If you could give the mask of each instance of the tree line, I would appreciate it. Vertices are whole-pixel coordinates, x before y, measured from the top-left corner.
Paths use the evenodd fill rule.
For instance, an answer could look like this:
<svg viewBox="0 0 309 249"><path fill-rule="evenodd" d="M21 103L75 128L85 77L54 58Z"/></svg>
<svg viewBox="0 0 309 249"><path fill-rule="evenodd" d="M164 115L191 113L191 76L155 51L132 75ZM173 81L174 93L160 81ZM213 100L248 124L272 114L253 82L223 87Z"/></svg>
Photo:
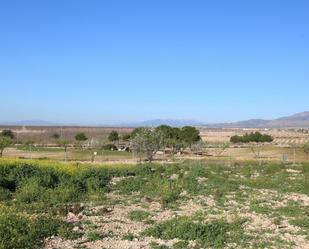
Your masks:
<svg viewBox="0 0 309 249"><path fill-rule="evenodd" d="M265 134L261 134L261 133L257 131L257 132L246 133L246 134L242 136L238 135L235 135L230 138L230 142L233 143L248 143L253 142L258 143L271 142L273 141L273 137L269 135Z"/></svg>

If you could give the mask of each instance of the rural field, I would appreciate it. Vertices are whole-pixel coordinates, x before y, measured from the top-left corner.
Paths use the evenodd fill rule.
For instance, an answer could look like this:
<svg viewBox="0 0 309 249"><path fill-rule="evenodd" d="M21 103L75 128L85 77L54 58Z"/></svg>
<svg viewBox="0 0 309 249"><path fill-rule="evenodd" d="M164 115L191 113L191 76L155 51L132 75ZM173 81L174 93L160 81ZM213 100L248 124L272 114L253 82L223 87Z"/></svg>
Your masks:
<svg viewBox="0 0 309 249"><path fill-rule="evenodd" d="M95 162L116 163L136 163L138 160L137 156L131 151L103 150L103 146L110 143L107 136L113 131L118 131L120 139L112 142L118 147L125 147L130 143L126 140L120 138L130 133L135 129L129 127L125 128L121 127L72 127L66 126L62 127L30 126L1 126L0 130L10 129L15 133L16 145L6 149L3 157L15 159L25 158L61 160L60 161L64 160L63 148L57 143L57 139L53 138L54 133L65 137L69 144L67 150L67 161L73 161L90 162L94 151L98 152L95 158ZM274 139L272 142L262 146L260 152L259 159L263 161L282 162L302 162L308 160L308 156L303 150L302 145L309 143L309 137L308 130L298 129L240 129L231 128L221 129L199 128L199 135L205 144L197 157L188 151L172 157L167 152L163 157L162 153L158 152L155 159L164 162L174 160L196 159L228 161L235 160L253 160L257 159L256 153L252 152L251 147L246 145L237 145L229 144L230 139L234 134L243 135L246 133L258 131L271 135ZM76 145L75 135L80 133L85 133L88 139L84 143L86 148L82 150ZM34 145L29 149L29 140Z"/></svg>
<svg viewBox="0 0 309 249"><path fill-rule="evenodd" d="M2 94L0 98L0 249L309 249L309 104L308 100L309 80L309 0L221 1L182 1L174 0L134 1L120 0L114 1L0 0L0 88Z"/></svg>
<svg viewBox="0 0 309 249"><path fill-rule="evenodd" d="M2 159L0 163L0 245L0 249L18 248L177 248L309 248L309 163L302 163L297 165L268 163L259 165L255 162L249 161L226 166L220 162L188 161L172 164L114 164L110 165L100 164L61 163L52 161L16 160Z"/></svg>
<svg viewBox="0 0 309 249"><path fill-rule="evenodd" d="M0 161L0 249L45 248L133 249L144 248L154 249L217 248L309 248L309 165L307 143L308 135L306 130L286 130L198 129L189 126L178 128L163 125L155 128L85 128L33 127L5 127L0 136L2 142L9 141Z"/></svg>

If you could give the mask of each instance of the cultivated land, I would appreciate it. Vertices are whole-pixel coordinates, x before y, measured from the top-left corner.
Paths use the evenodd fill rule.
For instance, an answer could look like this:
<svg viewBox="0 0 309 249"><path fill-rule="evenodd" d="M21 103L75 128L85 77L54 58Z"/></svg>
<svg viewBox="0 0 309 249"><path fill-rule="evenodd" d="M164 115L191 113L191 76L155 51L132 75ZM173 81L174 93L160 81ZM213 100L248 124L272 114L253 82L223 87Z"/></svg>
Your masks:
<svg viewBox="0 0 309 249"><path fill-rule="evenodd" d="M95 159L96 162L115 163L136 163L138 159L130 152L120 151L109 151L100 149L104 144L109 143L107 139L108 135L111 131L116 130L121 136L132 132L133 128L105 127L49 127L43 126L39 127L3 126L0 130L7 129L11 129L16 135L17 145L5 150L4 155L6 157L18 159L19 158L28 158L62 160L64 159L63 149L58 146L55 139L52 137L55 133L63 135L70 143L67 156L68 160L89 162L92 158L93 153L95 150L98 154ZM203 150L202 156L193 156L192 153L185 153L171 157L168 153L163 156L159 153L156 157L157 160L166 161L174 160L195 159L197 158L202 159L227 161L236 160L252 160L257 159L256 154L252 152L250 146L244 145L232 145L223 151L221 149L223 145L229 142L231 136L236 134L241 135L254 131L259 131L263 133L271 135L274 139L272 143L262 146L259 159L263 161L274 161L278 162L282 161L297 162L307 161L308 157L302 149L302 145L309 142L309 137L308 130L298 129L239 129L231 128L221 129L199 128L202 139L206 142L206 146ZM72 146L76 143L74 136L81 132L85 133L88 138L89 148L84 151ZM34 145L30 154L29 146L22 145L29 140L33 141Z"/></svg>

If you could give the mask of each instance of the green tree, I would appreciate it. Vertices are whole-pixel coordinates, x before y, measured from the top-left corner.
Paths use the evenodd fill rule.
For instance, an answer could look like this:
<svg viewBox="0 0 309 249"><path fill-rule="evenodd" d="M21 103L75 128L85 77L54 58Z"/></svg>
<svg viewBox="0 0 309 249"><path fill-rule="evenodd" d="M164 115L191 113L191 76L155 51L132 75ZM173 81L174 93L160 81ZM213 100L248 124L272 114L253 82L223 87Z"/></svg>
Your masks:
<svg viewBox="0 0 309 249"><path fill-rule="evenodd" d="M84 133L79 133L75 135L75 140L77 141L81 141L79 142L84 141L88 140L88 139Z"/></svg>
<svg viewBox="0 0 309 249"><path fill-rule="evenodd" d="M13 144L13 142L12 138L8 137L9 136L0 135L0 158L2 158L4 149L8 147Z"/></svg>
<svg viewBox="0 0 309 249"><path fill-rule="evenodd" d="M131 135L129 134L124 134L122 137L123 140L125 141L129 141L131 137Z"/></svg>
<svg viewBox="0 0 309 249"><path fill-rule="evenodd" d="M130 137L132 139L134 139L134 137L145 129L144 127L138 127L136 128L131 132Z"/></svg>
<svg viewBox="0 0 309 249"><path fill-rule="evenodd" d="M56 140L60 138L60 135L58 133L54 133L52 136L52 138L54 138Z"/></svg>
<svg viewBox="0 0 309 249"><path fill-rule="evenodd" d="M261 134L261 133L257 131L257 132L246 133L246 134L242 136L236 135L235 135L230 138L230 142L235 143L248 143L253 142L258 143L271 142L273 141L273 137L269 135L265 134Z"/></svg>
<svg viewBox="0 0 309 249"><path fill-rule="evenodd" d="M117 131L111 131L111 132L108 137L108 140L111 142L115 142L119 140L119 135Z"/></svg>
<svg viewBox="0 0 309 249"><path fill-rule="evenodd" d="M15 139L15 134L11 131L13 130L6 129L4 130L2 130L1 135L7 137L11 138L12 140Z"/></svg>
<svg viewBox="0 0 309 249"><path fill-rule="evenodd" d="M161 125L156 128L156 132L158 132L162 133L163 138L163 142L164 146L172 149L172 154L173 154L182 147L184 146L184 142L181 140L181 136L180 135L181 131L180 129L176 127L172 127L165 125Z"/></svg>
<svg viewBox="0 0 309 249"><path fill-rule="evenodd" d="M83 144L82 143L88 140L87 136L83 133L79 133L75 135L75 140L77 141L78 145L82 147Z"/></svg>
<svg viewBox="0 0 309 249"><path fill-rule="evenodd" d="M142 155L146 156L148 161L151 162L153 161L153 158L157 151L161 149L163 146L163 142L164 138L163 134L159 131L146 128L141 128L134 134L134 138L132 139L133 149L139 156L140 154L140 160Z"/></svg>
<svg viewBox="0 0 309 249"><path fill-rule="evenodd" d="M191 147L192 144L201 140L201 138L199 134L199 129L198 131L195 127L189 126L185 126L181 129L180 134L180 138L187 146Z"/></svg>

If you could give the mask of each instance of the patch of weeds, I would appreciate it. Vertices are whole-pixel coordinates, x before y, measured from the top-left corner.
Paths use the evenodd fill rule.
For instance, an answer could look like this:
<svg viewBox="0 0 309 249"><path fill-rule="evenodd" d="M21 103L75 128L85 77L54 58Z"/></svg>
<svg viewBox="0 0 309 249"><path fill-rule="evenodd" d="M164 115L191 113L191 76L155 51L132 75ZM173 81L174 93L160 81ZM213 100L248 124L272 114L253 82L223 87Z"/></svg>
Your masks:
<svg viewBox="0 0 309 249"><path fill-rule="evenodd" d="M273 219L273 223L278 226L282 223L283 219L282 217L277 217Z"/></svg>
<svg viewBox="0 0 309 249"><path fill-rule="evenodd" d="M12 194L11 191L10 191L7 189L0 187L0 202L3 201L7 201L11 199L12 198Z"/></svg>
<svg viewBox="0 0 309 249"><path fill-rule="evenodd" d="M130 211L128 215L129 219L133 221L142 221L146 219L150 216L150 213L147 212L142 210L132 210L134 211Z"/></svg>
<svg viewBox="0 0 309 249"><path fill-rule="evenodd" d="M155 221L151 219L148 219L144 220L144 223L150 225L154 224L155 222Z"/></svg>
<svg viewBox="0 0 309 249"><path fill-rule="evenodd" d="M90 231L92 232L88 232L86 235L88 241L92 242L102 239L102 235L99 233L95 231Z"/></svg>
<svg viewBox="0 0 309 249"><path fill-rule="evenodd" d="M134 235L131 233L127 233L129 234L125 234L122 238L122 240L124 240L133 241L134 239Z"/></svg>
<svg viewBox="0 0 309 249"><path fill-rule="evenodd" d="M151 246L152 249L168 249L171 248L165 245L161 245L155 242L151 242L150 246Z"/></svg>
<svg viewBox="0 0 309 249"><path fill-rule="evenodd" d="M41 246L43 239L49 237L53 235L58 235L65 238L71 238L76 236L72 231L72 225L60 220L48 217L31 217L21 214L16 213L16 210L4 208L0 208L0 249L27 249L38 248Z"/></svg>
<svg viewBox="0 0 309 249"><path fill-rule="evenodd" d="M254 237L254 241L251 241L253 242L249 244L253 245L250 248L262 249L267 248L273 248L288 249L293 248L293 243L287 241L282 239L278 235L274 236L273 231L268 229L262 229L258 231L257 232L256 230L257 234L253 234L255 232L251 231Z"/></svg>
<svg viewBox="0 0 309 249"><path fill-rule="evenodd" d="M289 201L287 205L283 207L278 208L277 211L280 215L283 215L289 217L295 217L302 216L304 214L304 210L303 209L298 203L293 201Z"/></svg>
<svg viewBox="0 0 309 249"><path fill-rule="evenodd" d="M173 249L187 249L189 244L189 242L185 241L181 241L177 242L173 245Z"/></svg>
<svg viewBox="0 0 309 249"><path fill-rule="evenodd" d="M266 205L264 201L260 201L256 200L252 202L250 208L253 211L260 214L271 215L273 213L273 209Z"/></svg>
<svg viewBox="0 0 309 249"><path fill-rule="evenodd" d="M161 201L163 208L172 207L173 205L178 200L180 192L178 191L170 191L166 192L166 193L162 195L161 200Z"/></svg>
<svg viewBox="0 0 309 249"><path fill-rule="evenodd" d="M119 191L122 194L128 195L132 193L132 192L136 192L140 191L143 187L145 185L146 181L141 179L142 178L134 177L129 178L131 179L126 179L122 180L116 184L115 189Z"/></svg>
<svg viewBox="0 0 309 249"><path fill-rule="evenodd" d="M63 225L59 227L58 232L58 236L64 239L69 240L73 240L81 237L82 235L82 233L80 233L73 231L73 228L71 223L68 227L68 225Z"/></svg>
<svg viewBox="0 0 309 249"><path fill-rule="evenodd" d="M308 217L303 217L299 218L289 221L290 224L293 225L297 226L304 230L304 232L307 237L308 240L309 238L309 217L307 216Z"/></svg>
<svg viewBox="0 0 309 249"><path fill-rule="evenodd" d="M103 216L112 212L113 210L111 208L105 207L103 207L99 209L94 213L94 215L99 216Z"/></svg>
<svg viewBox="0 0 309 249"><path fill-rule="evenodd" d="M147 229L143 233L144 235L164 239L173 239L177 238L185 241L194 240L202 247L209 247L222 248L228 243L233 243L242 244L246 242L248 238L244 233L243 226L244 220L237 220L231 223L228 223L222 220L217 220L210 222L206 223L202 223L193 219L189 217L179 217L161 223Z"/></svg>

